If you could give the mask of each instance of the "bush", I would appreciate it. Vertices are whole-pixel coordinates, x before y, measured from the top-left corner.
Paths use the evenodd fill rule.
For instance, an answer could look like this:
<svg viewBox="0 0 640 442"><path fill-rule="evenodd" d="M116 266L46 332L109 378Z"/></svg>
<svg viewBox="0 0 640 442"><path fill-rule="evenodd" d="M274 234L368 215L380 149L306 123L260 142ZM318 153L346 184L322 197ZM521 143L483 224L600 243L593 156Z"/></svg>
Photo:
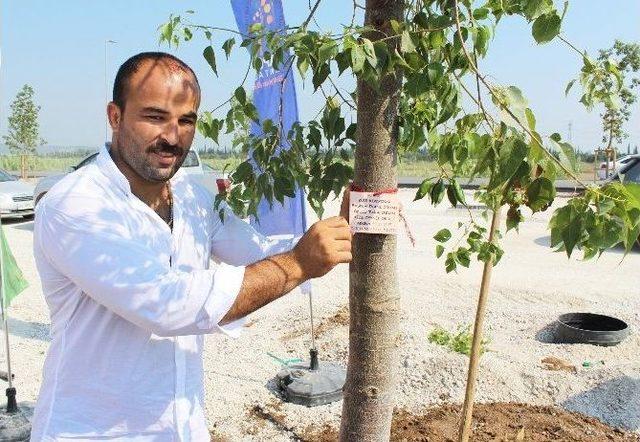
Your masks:
<svg viewBox="0 0 640 442"><path fill-rule="evenodd" d="M470 354L473 337L470 324L465 326L459 326L455 334L439 326L438 326L428 334L428 341L432 343L446 347L455 352L469 356ZM490 342L490 338L483 338L481 344L480 354L482 354L488 350L487 346Z"/></svg>

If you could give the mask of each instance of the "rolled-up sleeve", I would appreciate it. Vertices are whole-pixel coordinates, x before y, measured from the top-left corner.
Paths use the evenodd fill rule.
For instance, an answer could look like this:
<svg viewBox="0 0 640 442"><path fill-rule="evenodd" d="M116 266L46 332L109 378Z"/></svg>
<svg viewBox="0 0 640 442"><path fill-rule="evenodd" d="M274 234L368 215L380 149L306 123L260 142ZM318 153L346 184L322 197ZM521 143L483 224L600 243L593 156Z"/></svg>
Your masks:
<svg viewBox="0 0 640 442"><path fill-rule="evenodd" d="M128 321L159 336L169 336L203 334L215 331L225 331L218 324L233 304L241 288L245 270L242 265L222 264L212 269L181 271L174 269L149 245L130 239L120 233L106 221L101 222L80 216L71 216L55 208L42 204L36 218L34 233L42 252L51 265L81 289L86 295Z"/></svg>

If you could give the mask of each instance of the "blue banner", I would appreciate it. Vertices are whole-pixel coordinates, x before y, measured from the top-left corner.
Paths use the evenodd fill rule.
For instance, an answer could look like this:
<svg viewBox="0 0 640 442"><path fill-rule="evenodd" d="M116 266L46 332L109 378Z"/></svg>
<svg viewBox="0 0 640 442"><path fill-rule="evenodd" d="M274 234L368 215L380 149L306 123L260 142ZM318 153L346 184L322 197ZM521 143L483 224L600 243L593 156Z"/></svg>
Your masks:
<svg viewBox="0 0 640 442"><path fill-rule="evenodd" d="M280 120L280 104L282 100L283 133L284 138L298 118L297 100L292 69L287 69L287 63L275 69L268 60L263 59L262 67L255 81L253 96L253 101L257 109L260 121L270 119L277 125ZM252 225L260 232L265 235L301 235L305 232L307 227L305 205L305 194L303 189L297 187L295 198L285 197L284 205L274 200L273 207L264 199L258 204L258 222L252 219ZM262 24L263 29L273 31L284 30L285 24L281 0L230 0L239 30L243 35L247 35L250 26L257 23ZM261 124L252 123L250 130L252 134L262 135ZM280 147L287 149L286 139ZM291 54L285 54L286 61Z"/></svg>

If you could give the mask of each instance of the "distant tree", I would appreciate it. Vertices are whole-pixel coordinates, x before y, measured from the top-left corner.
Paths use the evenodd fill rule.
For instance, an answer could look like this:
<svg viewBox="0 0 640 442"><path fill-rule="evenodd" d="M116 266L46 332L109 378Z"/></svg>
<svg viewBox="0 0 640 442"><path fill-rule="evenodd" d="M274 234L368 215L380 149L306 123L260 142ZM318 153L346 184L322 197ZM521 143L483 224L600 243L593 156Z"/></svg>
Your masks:
<svg viewBox="0 0 640 442"><path fill-rule="evenodd" d="M599 51L598 60L603 62L614 61L620 73L619 80L622 86L620 90L618 100L605 102L605 110L602 115L603 133L602 142L607 144L607 148L611 148L614 141L621 143L629 135L623 130L624 125L630 118L632 105L637 101L637 96L634 91L640 84L640 50L640 43L625 43L617 39L611 48Z"/></svg>
<svg viewBox="0 0 640 442"><path fill-rule="evenodd" d="M22 178L26 178L28 155L36 155L36 147L45 143L45 141L39 137L39 131L38 114L41 108L35 104L33 99L34 95L34 91L32 87L25 84L16 96L11 105L11 114L8 118L8 135L3 136L4 141L12 154L20 156L21 172Z"/></svg>

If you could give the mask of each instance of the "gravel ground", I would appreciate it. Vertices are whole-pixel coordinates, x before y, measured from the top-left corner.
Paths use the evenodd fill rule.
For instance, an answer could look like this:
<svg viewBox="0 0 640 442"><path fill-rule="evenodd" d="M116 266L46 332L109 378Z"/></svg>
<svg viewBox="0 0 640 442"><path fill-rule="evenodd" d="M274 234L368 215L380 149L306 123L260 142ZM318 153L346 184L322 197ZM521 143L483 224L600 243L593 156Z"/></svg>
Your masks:
<svg viewBox="0 0 640 442"><path fill-rule="evenodd" d="M620 249L605 253L599 260L586 262L550 251L547 227L549 212L538 214L521 226L519 234L508 233L504 240L505 255L494 271L485 329L490 338L489 351L482 358L477 396L478 401L513 401L544 405L556 405L598 418L614 426L640 432L640 336L640 272L640 253L637 249L624 259ZM429 207L425 202L411 203L414 191L402 189L399 194L417 244L413 248L404 233L399 236L398 268L402 305L399 348L397 357L399 374L396 399L398 406L415 412L429 405L462 401L468 358L428 342L427 335L436 325L452 330L473 321L481 271L478 262L456 274L445 274L443 262L435 259L433 234L444 226L454 228L457 222L469 219L465 210ZM207 336L205 362L208 417L213 433L227 440L290 440L292 434L327 425L338 426L341 402L313 409L282 403L269 387L280 366L266 353L283 358L306 357L310 343L308 328L308 298L296 292L251 315L242 336L234 341L219 335ZM19 400L36 400L48 338L48 316L32 254L32 222L5 221L6 233L15 256L31 284L27 291L15 300L10 310L12 357ZM314 283L315 316L319 332L317 338L321 358L346 364L348 331L347 325L348 269L344 265ZM549 327L559 314L580 311L609 314L621 318L632 326L632 335L616 347L551 344ZM541 360L551 355L578 367L576 372L544 370ZM582 367L583 361L605 361L591 369ZM337 213L338 202L330 202L326 214ZM277 417L273 423L257 416L266 413Z"/></svg>

